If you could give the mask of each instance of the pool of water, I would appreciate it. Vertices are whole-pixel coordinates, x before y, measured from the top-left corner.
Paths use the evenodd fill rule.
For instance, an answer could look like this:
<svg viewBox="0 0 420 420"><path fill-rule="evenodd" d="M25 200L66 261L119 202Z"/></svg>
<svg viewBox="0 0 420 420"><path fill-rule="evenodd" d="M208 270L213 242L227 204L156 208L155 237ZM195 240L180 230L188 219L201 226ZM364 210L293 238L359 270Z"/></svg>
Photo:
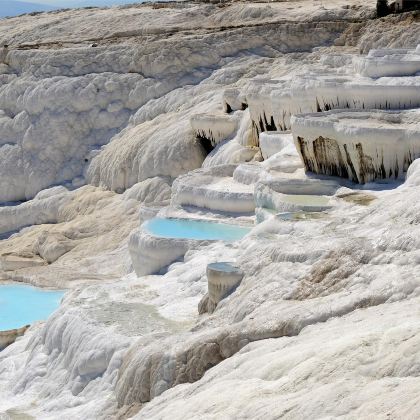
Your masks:
<svg viewBox="0 0 420 420"><path fill-rule="evenodd" d="M288 212L276 213L276 218L281 220L288 221L313 220L317 220L322 219L327 217L326 213L320 212L310 212L298 211L296 212Z"/></svg>
<svg viewBox="0 0 420 420"><path fill-rule="evenodd" d="M150 233L155 236L161 237L181 239L216 240L234 241L243 238L252 229L245 227L236 225L200 220L155 218L144 223L143 227Z"/></svg>
<svg viewBox="0 0 420 420"><path fill-rule="evenodd" d="M307 206L328 206L330 198L325 196L311 195L300 195L286 194L282 194L281 200L285 202L292 204Z"/></svg>
<svg viewBox="0 0 420 420"><path fill-rule="evenodd" d="M65 291L46 290L26 285L0 285L0 331L8 330L22 327L26 325L31 324L36 321L45 320L59 305Z"/></svg>
<svg viewBox="0 0 420 420"><path fill-rule="evenodd" d="M218 262L214 263L210 263L207 267L213 270L228 273L238 272L240 270L231 262Z"/></svg>

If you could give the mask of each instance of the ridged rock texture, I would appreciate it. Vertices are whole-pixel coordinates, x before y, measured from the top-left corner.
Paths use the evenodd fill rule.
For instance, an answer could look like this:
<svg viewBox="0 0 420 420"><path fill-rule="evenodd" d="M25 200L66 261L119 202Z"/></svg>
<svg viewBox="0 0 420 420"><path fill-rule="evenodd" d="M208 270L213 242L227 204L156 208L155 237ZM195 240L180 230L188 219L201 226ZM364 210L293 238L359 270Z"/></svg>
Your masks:
<svg viewBox="0 0 420 420"><path fill-rule="evenodd" d="M414 419L418 417L420 379L420 276L420 166L418 140L420 81L417 68L420 25L418 12L403 13L375 19L374 3L361 0L300 0L275 2L171 2L55 11L0 20L0 44L9 46L0 53L0 297L3 281L67 290L58 309L46 319L32 325L0 352L0 418L71 419L292 419L325 418ZM206 241L151 235L144 223L154 218L200 220L250 228L244 237ZM230 261L245 274L228 283L205 272L208 264Z"/></svg>

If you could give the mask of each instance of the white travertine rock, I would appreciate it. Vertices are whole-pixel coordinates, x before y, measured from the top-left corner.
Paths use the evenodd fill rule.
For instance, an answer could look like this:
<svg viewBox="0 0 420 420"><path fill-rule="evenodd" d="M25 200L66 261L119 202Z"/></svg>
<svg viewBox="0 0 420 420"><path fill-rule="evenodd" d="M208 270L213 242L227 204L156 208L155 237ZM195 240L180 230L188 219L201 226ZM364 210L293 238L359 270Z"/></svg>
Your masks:
<svg viewBox="0 0 420 420"><path fill-rule="evenodd" d="M227 262L218 262L216 263L212 263L208 265L206 271L208 282L208 298L207 309L209 313L213 313L219 302L230 294L234 288L236 288L243 278L244 274L240 269L231 263Z"/></svg>
<svg viewBox="0 0 420 420"><path fill-rule="evenodd" d="M251 185L256 183L261 179L269 176L268 172L262 166L262 165L256 162L247 163L241 164L237 166L233 173L233 178L236 182L247 185Z"/></svg>
<svg viewBox="0 0 420 420"><path fill-rule="evenodd" d="M410 166L407 171L407 177L406 182L408 185L419 186L420 184L420 159L416 159Z"/></svg>
<svg viewBox="0 0 420 420"><path fill-rule="evenodd" d="M259 153L259 149L256 147L250 147L244 146L238 142L234 139L229 141L223 142L220 144L213 150L207 156L201 167L206 168L222 165L231 164L239 164L244 162L248 162L258 160Z"/></svg>
<svg viewBox="0 0 420 420"><path fill-rule="evenodd" d="M237 131L232 139L224 141L216 146L207 156L202 165L203 168L229 164L236 164L258 159L259 150L252 134L252 127L249 110L244 110L246 111L237 114L240 119Z"/></svg>
<svg viewBox="0 0 420 420"><path fill-rule="evenodd" d="M89 153L107 143L115 133L121 130L127 123L131 114L141 105L144 100L157 94L159 87L151 88L150 81L137 74L124 74L92 72L74 75L64 75L60 69L65 69L72 56L44 51L19 51L13 50L9 53L12 71L20 75L0 85L0 108L6 112L7 117L0 118L0 129L2 133L0 141L0 202L30 199L39 191L55 184L67 182L81 176L89 161ZM35 77L31 67L38 61L42 62L45 58L54 61L58 73L54 77L43 75L41 65ZM87 64L92 56L87 49L80 48L73 51ZM106 56L101 48L95 54Z"/></svg>
<svg viewBox="0 0 420 420"><path fill-rule="evenodd" d="M188 239L180 239L160 237L154 235L150 233L144 228L139 228L131 233L129 239L128 248L134 270L139 277L157 273L172 263L184 256L189 249L197 247L207 242L198 240Z"/></svg>
<svg viewBox="0 0 420 420"><path fill-rule="evenodd" d="M278 178L263 180L256 183L254 191L254 198L257 211L257 222L260 223L275 214L281 212L321 212L330 209L332 205L331 196L334 195L341 185L335 180L304 177L300 178Z"/></svg>
<svg viewBox="0 0 420 420"><path fill-rule="evenodd" d="M235 88L230 88L224 90L223 97L223 107L225 112L228 113L239 110L243 110L247 108L246 98L241 91Z"/></svg>
<svg viewBox="0 0 420 420"><path fill-rule="evenodd" d="M262 183L258 183L255 187L255 203L256 207L260 207L267 209L275 210L277 212L291 212L295 211L314 212L320 212L331 208L331 202L330 197L322 195L309 194L287 194L274 191L269 185Z"/></svg>
<svg viewBox="0 0 420 420"><path fill-rule="evenodd" d="M416 418L418 409L419 265L419 164L412 162L403 185L366 185L337 193L331 200L335 205L325 214L296 212L302 194L288 194L301 188L309 202L321 186L294 180L306 179L296 154L280 152L258 163L258 137L250 136L250 109L234 111L241 119L238 129L207 156L191 130L190 118L197 114L220 113L225 89L238 89L236 108L251 90L256 97L254 133L260 116L282 130L291 113L305 112L289 100L289 87L294 84L304 105L314 112L330 105L348 107L344 99L355 98L355 107L408 107L419 83L415 77L368 79L353 76L352 56L374 47L412 48L419 43L419 24L411 13L372 20L374 6L363 0L300 0L293 2L174 3L65 11L0 20L0 37L11 45L10 66L0 68L0 116L1 193L21 195L42 187L43 175L50 186L62 183L76 191L46 192L21 206L5 205L1 209L20 208L11 220L31 222L32 210L41 224L25 228L0 243L0 254L36 256L39 251L52 263L0 273L0 277L41 285L70 288L58 310L47 320L31 327L20 339L0 352L0 416L45 419L107 419L264 418ZM213 241L205 246L193 246L162 275L138 277L132 272L127 243L129 234L143 220L156 212L191 218L251 220L249 215L215 213L204 208L161 207L168 204L169 190L175 178L201 166L205 160L220 191L238 183L271 185L284 192L267 191L267 201L279 201L282 208L294 197L293 212L278 214L254 227L251 234L236 242ZM246 274L239 287L208 316L197 318L197 305L207 289L206 265L219 261L236 261ZM63 204L45 204L46 214L58 205L58 219L42 218L43 206L34 202L60 201L63 194ZM256 213L276 215L276 210L258 208ZM223 176L223 164L235 164ZM344 94L337 101L337 89Z"/></svg>
<svg viewBox="0 0 420 420"><path fill-rule="evenodd" d="M293 144L293 137L291 133L283 132L278 132L269 131L260 133L259 138L259 145L263 158L267 159L276 154L287 148L290 152L293 152L295 148Z"/></svg>
<svg viewBox="0 0 420 420"><path fill-rule="evenodd" d="M214 167L199 169L177 178L173 183L171 203L175 205L193 206L210 209L211 210L232 213L246 213L253 212L255 208L253 193L253 187L236 181L232 177L235 168L234 164Z"/></svg>
<svg viewBox="0 0 420 420"><path fill-rule="evenodd" d="M356 182L363 183L383 179L402 179L409 166L416 158L420 157L420 112L416 110L403 111L330 111L326 113L321 113L297 115L292 118L292 126L295 143L301 155L307 170L320 174L344 177Z"/></svg>
<svg viewBox="0 0 420 420"><path fill-rule="evenodd" d="M303 164L294 144L289 144L289 145L262 162L261 163L257 162L244 163L237 166L233 173L233 179L238 182L249 185L257 183L259 181L269 181L279 177L287 176L287 179L292 179L304 176L302 172Z"/></svg>
<svg viewBox="0 0 420 420"><path fill-rule="evenodd" d="M289 173L290 174L297 173L303 168L303 164L301 159L295 147L294 148L293 152L289 153L287 149L274 155L266 161L262 162L261 166L265 168L269 172Z"/></svg>
<svg viewBox="0 0 420 420"><path fill-rule="evenodd" d="M260 183L265 185L275 192L286 194L315 195L322 195L329 196L334 195L341 185L336 179L322 179L313 177L293 178L283 178L279 177L269 180L261 181Z"/></svg>
<svg viewBox="0 0 420 420"><path fill-rule="evenodd" d="M154 202L153 204L149 204L141 205L139 209L139 218L140 224L157 216L160 211L170 205L170 201L168 199L167 201L161 202Z"/></svg>
<svg viewBox="0 0 420 420"><path fill-rule="evenodd" d="M251 57L271 57L294 51L308 51L321 44L329 45L345 30L355 16L365 16L361 10L333 8L339 15L339 20L323 27L317 26L324 12L310 4L307 12L292 13L283 5L258 8L253 5L229 5L223 16L216 5L188 5L170 5L164 12L144 7L132 14L124 9L114 9L86 15L82 12L65 11L37 16L6 20L0 26L4 40L10 44L8 73L0 76L0 110L5 111L0 120L0 128L4 136L0 141L0 202L30 199L39 191L53 185L66 182L76 185L89 182L120 192L145 179L156 176L175 176L200 166L204 157L189 130L189 120L194 114L216 112L216 106L186 109L185 104L200 104L216 92L220 94L219 110L223 91L247 73L253 76L264 70L243 64L253 61ZM185 37L184 32L199 27L214 28L195 37ZM258 26L243 27L244 22L253 22L256 18L269 23L267 27ZM153 36L153 42L131 42L130 37ZM235 22L235 36L226 37L224 30ZM274 27L270 23L283 20L285 11L291 20ZM159 158L151 149L159 144ZM157 164L155 168L146 166L153 159ZM309 20L297 23L304 15ZM92 49L92 39L99 45ZM175 36L166 36L173 29Z"/></svg>
<svg viewBox="0 0 420 420"><path fill-rule="evenodd" d="M258 81L250 86L247 96L255 136L264 131L279 130L283 131L292 129L290 119L293 114L312 113L334 109L382 109L386 110L415 108L420 106L420 76L412 77L382 77L376 80L346 75L322 75L316 74L299 75L291 80L287 78L262 81Z"/></svg>
<svg viewBox="0 0 420 420"><path fill-rule="evenodd" d="M369 51L368 56L356 57L354 60L354 67L356 72L363 76L374 78L389 76L410 76L420 72L420 50L418 45L416 49L381 49Z"/></svg>
<svg viewBox="0 0 420 420"><path fill-rule="evenodd" d="M59 208L70 201L71 195L68 190L62 187L53 187L53 188L42 191L32 200L18 205L0 207L0 234L8 233L19 230L23 227L32 225L50 223L57 223L59 216Z"/></svg>
<svg viewBox="0 0 420 420"><path fill-rule="evenodd" d="M274 209L267 208L261 207L256 207L255 212L255 221L257 225L266 221L273 218L278 212Z"/></svg>
<svg viewBox="0 0 420 420"><path fill-rule="evenodd" d="M170 199L171 193L171 186L172 180L168 177L152 177L154 178L149 178L132 186L123 193L124 200L134 199L144 204L146 204L158 202L162 202Z"/></svg>
<svg viewBox="0 0 420 420"><path fill-rule="evenodd" d="M219 417L222 409L227 418L257 418L276 419L281 412L292 418L311 418L314 414L323 417L353 416L375 418L379 413L386 412L397 418L416 417L417 410L416 399L419 385L417 359L414 349L419 342L420 325L417 318L419 302L418 298L376 306L305 328L299 335L258 341L247 346L234 356L212 369L199 381L172 388L146 406L134 419L139 420L146 417L151 419L166 418L180 420L187 416L192 418ZM389 352L390 347L396 351Z"/></svg>
<svg viewBox="0 0 420 420"><path fill-rule="evenodd" d="M222 141L230 137L237 130L238 120L235 116L203 114L198 114L191 117L190 124L197 138L201 139L202 142L207 142L206 146L208 149L213 148Z"/></svg>
<svg viewBox="0 0 420 420"><path fill-rule="evenodd" d="M245 147L254 147L258 146L258 144L253 137L252 128L252 123L250 115L249 109L247 109L242 112L242 114L238 129L235 136L232 140Z"/></svg>
<svg viewBox="0 0 420 420"><path fill-rule="evenodd" d="M182 122L174 117L173 119L165 118L159 118L128 128L120 133L96 156L92 159L87 172L87 178L92 184L110 189L117 192L122 192L136 184L150 178L161 177L175 178L180 175L201 166L205 156L203 149L195 139L192 133L187 120ZM159 123L159 131L155 128Z"/></svg>

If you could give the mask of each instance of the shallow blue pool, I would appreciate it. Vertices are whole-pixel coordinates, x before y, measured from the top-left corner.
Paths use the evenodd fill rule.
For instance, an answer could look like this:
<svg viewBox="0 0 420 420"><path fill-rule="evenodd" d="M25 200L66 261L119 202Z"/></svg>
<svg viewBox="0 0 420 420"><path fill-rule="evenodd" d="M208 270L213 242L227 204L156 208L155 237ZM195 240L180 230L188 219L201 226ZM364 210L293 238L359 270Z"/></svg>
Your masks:
<svg viewBox="0 0 420 420"><path fill-rule="evenodd" d="M50 314L58 307L64 291L54 291L41 289L26 285L0 285L0 331L18 328L32 323L36 321L47 319Z"/></svg>
<svg viewBox="0 0 420 420"><path fill-rule="evenodd" d="M199 220L155 218L144 223L143 227L150 233L155 236L170 238L185 239L212 240L221 240L232 241L242 239L250 230L250 228L229 224Z"/></svg>

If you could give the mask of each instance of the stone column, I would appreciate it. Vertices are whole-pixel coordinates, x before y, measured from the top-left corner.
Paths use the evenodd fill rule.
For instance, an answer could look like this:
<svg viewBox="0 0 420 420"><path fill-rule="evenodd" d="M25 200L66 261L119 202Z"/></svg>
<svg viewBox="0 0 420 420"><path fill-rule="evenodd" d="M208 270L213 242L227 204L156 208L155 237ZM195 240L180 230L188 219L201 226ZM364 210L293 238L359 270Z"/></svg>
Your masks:
<svg viewBox="0 0 420 420"><path fill-rule="evenodd" d="M218 303L232 293L240 283L244 275L244 273L236 266L230 262L215 262L217 263L212 263L207 266L208 290L208 295L205 296L200 304L199 310L201 313L205 312L203 305L205 306L205 301L207 304L207 310L210 314L214 311Z"/></svg>

